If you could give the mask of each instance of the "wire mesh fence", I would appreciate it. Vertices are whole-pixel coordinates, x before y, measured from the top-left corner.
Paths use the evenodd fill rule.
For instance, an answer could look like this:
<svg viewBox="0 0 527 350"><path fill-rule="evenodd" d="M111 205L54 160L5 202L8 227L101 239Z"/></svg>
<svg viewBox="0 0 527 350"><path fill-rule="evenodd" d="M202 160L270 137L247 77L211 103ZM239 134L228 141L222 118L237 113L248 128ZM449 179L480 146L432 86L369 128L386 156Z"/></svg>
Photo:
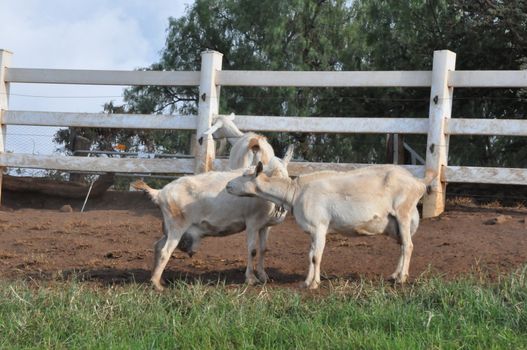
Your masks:
<svg viewBox="0 0 527 350"><path fill-rule="evenodd" d="M31 126L24 126L11 125L7 126L5 139L6 139L5 152L32 154L49 155L61 150L62 145L54 143L53 139L58 128L53 127Z"/></svg>

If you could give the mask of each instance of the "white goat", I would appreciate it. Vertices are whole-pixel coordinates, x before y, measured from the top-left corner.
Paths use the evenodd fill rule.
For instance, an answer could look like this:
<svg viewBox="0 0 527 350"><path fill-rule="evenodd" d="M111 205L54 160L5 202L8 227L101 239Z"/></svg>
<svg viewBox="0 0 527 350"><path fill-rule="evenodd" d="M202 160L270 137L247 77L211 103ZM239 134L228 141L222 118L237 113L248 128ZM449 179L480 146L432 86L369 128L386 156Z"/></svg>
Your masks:
<svg viewBox="0 0 527 350"><path fill-rule="evenodd" d="M416 205L427 189L427 185L433 178L433 174L428 173L425 180L417 179L404 168L391 165L369 167L341 173L333 172L324 172L308 174L295 179L271 177L262 172L262 167L259 163L254 172L245 174L227 183L227 192L243 196L254 196L271 201L292 210L298 225L311 236L309 271L305 283L306 287L316 289L320 283L320 265L328 231L340 233L352 232L362 235L386 234L396 238L401 245L401 253L396 270L390 277L401 284L407 280L410 260L413 248L412 237L419 225L419 215Z"/></svg>
<svg viewBox="0 0 527 350"><path fill-rule="evenodd" d="M227 182L243 174L245 170L239 169L234 171L224 172L210 172L197 175L182 177L168 184L161 190L152 189L142 181L137 181L132 185L136 188L148 192L152 199L161 209L163 216L163 236L155 245L155 260L151 281L158 290L162 290L161 275L173 251L177 247L191 255L196 251L201 238L205 236L225 236L246 230L247 236L248 261L245 275L247 284L254 284L259 281L264 283L269 279L264 269L264 258L266 243L269 227L283 221L285 217L285 212L276 209L273 203L258 198L240 197L228 194L225 189ZM282 160L275 157L271 159L264 172L275 177L288 177L287 166L292 156L291 145ZM257 271L257 278L254 273L253 260L256 255L256 241L259 237L259 253Z"/></svg>
<svg viewBox="0 0 527 350"><path fill-rule="evenodd" d="M214 139L227 139L232 146L229 157L229 168L232 169L246 168L252 165L256 165L260 160L265 165L274 157L274 153L273 149L264 136L251 132L244 133L240 131L234 123L234 113L231 113L230 116L217 116L214 121L213 125L203 135L213 134ZM222 153L219 149L218 153Z"/></svg>

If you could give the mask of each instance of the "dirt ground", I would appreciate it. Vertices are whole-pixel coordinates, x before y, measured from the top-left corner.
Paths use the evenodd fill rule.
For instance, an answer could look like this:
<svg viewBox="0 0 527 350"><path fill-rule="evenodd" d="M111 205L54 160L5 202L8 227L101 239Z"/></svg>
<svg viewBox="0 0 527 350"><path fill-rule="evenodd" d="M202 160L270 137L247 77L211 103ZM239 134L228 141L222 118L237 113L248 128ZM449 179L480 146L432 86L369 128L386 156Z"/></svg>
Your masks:
<svg viewBox="0 0 527 350"><path fill-rule="evenodd" d="M0 212L0 279L7 280L25 279L39 281L62 280L74 274L84 281L101 285L135 282L144 283L149 280L153 254L153 244L161 235L161 216L159 211L143 193L108 191L103 197L90 200L84 213L80 213L81 201L17 192L4 192ZM410 268L411 280L425 273L438 274L448 279L476 271L485 273L493 278L523 266L527 263L527 209L456 207L448 210L438 218L422 220L418 231L414 238L414 251ZM388 237L352 237L330 234L323 257L322 270L324 279L344 278L354 280L361 277L378 280L391 274L395 268L399 253L398 243ZM246 255L244 232L226 237L204 239L198 253L191 258L177 249L165 270L164 278L169 281L202 279L206 281L224 280L229 284L243 284ZM288 216L285 223L273 228L269 238L266 262L267 271L274 285L297 286L307 273L309 237L298 228L293 217ZM62 212L58 209L67 204L72 206L74 212Z"/></svg>

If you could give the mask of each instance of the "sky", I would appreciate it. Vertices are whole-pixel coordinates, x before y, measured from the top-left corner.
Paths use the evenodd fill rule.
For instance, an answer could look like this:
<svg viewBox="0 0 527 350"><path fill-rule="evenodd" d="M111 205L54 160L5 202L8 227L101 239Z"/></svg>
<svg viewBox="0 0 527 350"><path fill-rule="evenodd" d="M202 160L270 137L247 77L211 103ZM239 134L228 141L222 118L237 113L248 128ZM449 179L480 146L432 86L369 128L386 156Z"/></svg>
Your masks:
<svg viewBox="0 0 527 350"><path fill-rule="evenodd" d="M191 0L0 0L0 49L6 49L12 52L11 67L22 68L88 69L115 70L132 70L149 65L158 61L165 42L165 37L169 17L177 18L183 16L187 5L192 4ZM121 101L123 86L52 85L48 84L11 84L9 110L53 111L60 112L101 112L105 102L113 101L118 105ZM52 138L57 129L52 127L7 126L6 150L18 153L52 154L58 146L52 143Z"/></svg>

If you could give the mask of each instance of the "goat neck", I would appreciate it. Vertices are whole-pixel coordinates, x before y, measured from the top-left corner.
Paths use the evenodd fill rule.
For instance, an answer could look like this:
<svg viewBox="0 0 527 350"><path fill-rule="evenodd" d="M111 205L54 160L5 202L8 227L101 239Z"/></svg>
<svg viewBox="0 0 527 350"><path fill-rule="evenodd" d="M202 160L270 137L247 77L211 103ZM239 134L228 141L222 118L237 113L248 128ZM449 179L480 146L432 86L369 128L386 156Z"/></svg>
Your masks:
<svg viewBox="0 0 527 350"><path fill-rule="evenodd" d="M231 145L234 145L239 139L245 135L245 134L238 129L234 123L230 122L232 123L224 123L223 129L223 133L224 137L228 140Z"/></svg>
<svg viewBox="0 0 527 350"><path fill-rule="evenodd" d="M263 175L258 178L257 184L258 196L274 203L281 207L285 207L287 210L291 209L296 199L296 195L298 187L297 183L289 178L273 177L268 177Z"/></svg>
<svg viewBox="0 0 527 350"><path fill-rule="evenodd" d="M227 140L231 146L235 146L233 145L242 137L234 136L233 136L226 137Z"/></svg>

